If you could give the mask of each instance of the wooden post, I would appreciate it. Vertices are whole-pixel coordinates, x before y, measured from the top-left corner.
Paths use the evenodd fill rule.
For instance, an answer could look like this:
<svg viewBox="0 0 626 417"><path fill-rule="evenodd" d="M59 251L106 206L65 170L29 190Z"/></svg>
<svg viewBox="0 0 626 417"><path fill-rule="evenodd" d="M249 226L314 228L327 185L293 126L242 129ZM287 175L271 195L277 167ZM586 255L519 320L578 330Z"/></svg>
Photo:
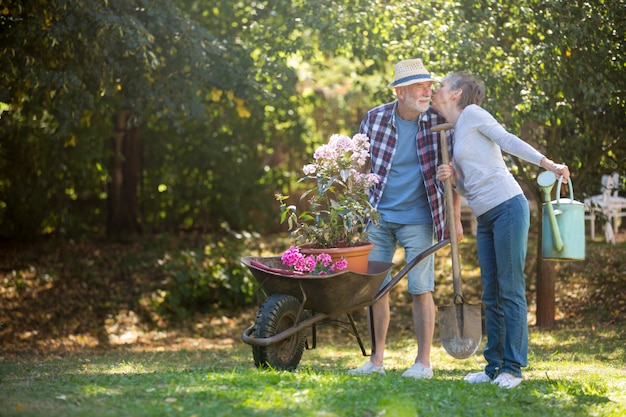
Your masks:
<svg viewBox="0 0 626 417"><path fill-rule="evenodd" d="M542 216L540 216L540 221L538 234L537 253L537 262L536 295L536 325L541 328L553 328L555 321L555 281L554 266L552 262L544 261L542 254Z"/></svg>

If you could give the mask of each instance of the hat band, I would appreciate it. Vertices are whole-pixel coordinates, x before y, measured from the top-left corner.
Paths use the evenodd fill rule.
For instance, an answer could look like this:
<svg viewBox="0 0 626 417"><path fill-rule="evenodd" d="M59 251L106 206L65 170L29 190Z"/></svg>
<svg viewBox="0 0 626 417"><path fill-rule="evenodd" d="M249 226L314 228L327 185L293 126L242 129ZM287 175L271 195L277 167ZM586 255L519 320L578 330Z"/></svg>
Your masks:
<svg viewBox="0 0 626 417"><path fill-rule="evenodd" d="M416 74L418 75L414 75L402 78L395 81L394 81L393 85L395 85L409 81L420 79L431 79L430 74Z"/></svg>

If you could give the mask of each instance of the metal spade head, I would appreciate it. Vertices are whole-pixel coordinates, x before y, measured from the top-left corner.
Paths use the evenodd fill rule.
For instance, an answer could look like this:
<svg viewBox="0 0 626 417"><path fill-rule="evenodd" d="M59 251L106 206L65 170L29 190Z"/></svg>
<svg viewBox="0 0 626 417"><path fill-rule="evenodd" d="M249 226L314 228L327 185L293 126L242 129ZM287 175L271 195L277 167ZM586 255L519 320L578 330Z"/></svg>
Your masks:
<svg viewBox="0 0 626 417"><path fill-rule="evenodd" d="M466 359L473 355L478 349L481 343L482 337L482 319L481 315L482 309L480 304L476 305L470 304L464 302L461 304L454 304L444 307L439 307L439 328L442 345L448 354L457 359Z"/></svg>

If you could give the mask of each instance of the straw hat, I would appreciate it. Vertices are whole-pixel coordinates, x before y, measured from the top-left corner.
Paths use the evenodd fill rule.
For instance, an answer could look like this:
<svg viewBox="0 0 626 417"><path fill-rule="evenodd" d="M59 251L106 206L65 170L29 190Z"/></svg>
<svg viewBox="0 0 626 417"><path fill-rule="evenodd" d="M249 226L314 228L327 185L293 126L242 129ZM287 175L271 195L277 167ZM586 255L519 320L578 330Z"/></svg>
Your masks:
<svg viewBox="0 0 626 417"><path fill-rule="evenodd" d="M436 81L425 68L421 60L422 59L410 59L399 62L395 67L394 80L387 86L391 88L404 86L416 83L427 82L434 82Z"/></svg>

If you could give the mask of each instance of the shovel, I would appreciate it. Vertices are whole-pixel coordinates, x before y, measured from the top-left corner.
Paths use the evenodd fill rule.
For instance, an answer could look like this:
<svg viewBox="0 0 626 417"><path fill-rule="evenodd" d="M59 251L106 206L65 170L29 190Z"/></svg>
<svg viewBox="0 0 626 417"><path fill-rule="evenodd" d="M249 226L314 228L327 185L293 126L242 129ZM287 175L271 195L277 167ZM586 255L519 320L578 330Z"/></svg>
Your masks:
<svg viewBox="0 0 626 417"><path fill-rule="evenodd" d="M461 275L458 240L454 218L453 195L451 179L444 182L444 191L446 207L446 216L450 235L454 294L453 305L438 307L439 317L439 329L442 345L448 354L457 359L466 359L475 353L479 347L482 339L482 309L480 304L474 305L466 303L462 294ZM432 132L440 132L440 140L444 164L449 164L449 159L447 141L445 131L452 128L452 124L447 123L433 127Z"/></svg>

